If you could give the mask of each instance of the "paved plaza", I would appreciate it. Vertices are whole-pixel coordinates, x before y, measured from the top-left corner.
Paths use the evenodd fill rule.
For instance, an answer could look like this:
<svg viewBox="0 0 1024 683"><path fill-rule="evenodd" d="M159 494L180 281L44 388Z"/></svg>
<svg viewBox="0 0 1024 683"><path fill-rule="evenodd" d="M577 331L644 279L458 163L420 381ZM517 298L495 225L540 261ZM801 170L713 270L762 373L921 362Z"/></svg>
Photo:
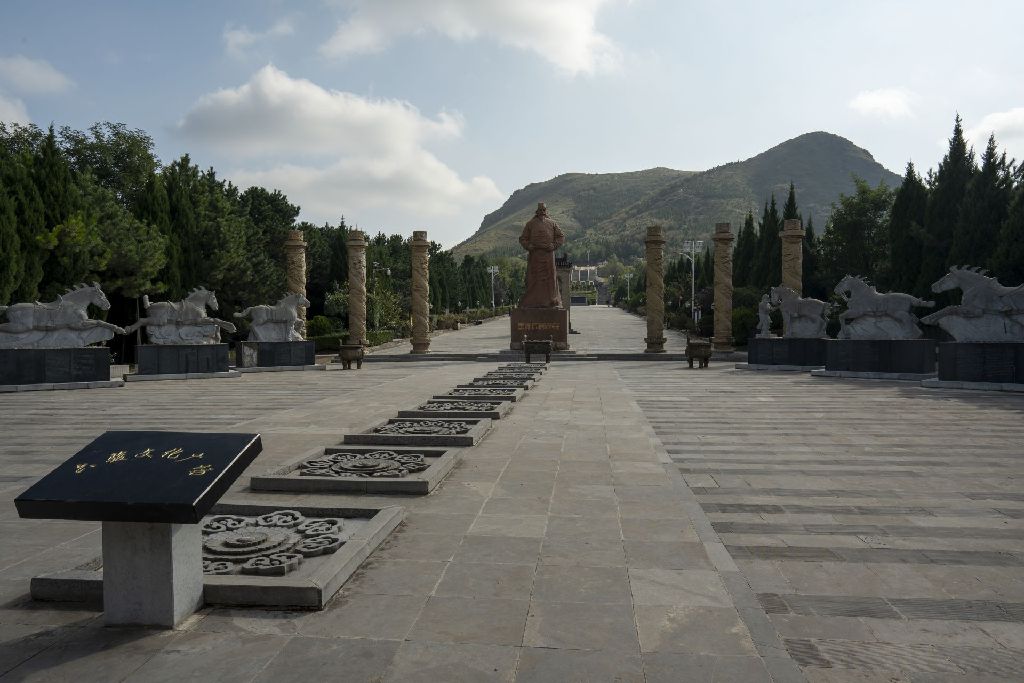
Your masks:
<svg viewBox="0 0 1024 683"><path fill-rule="evenodd" d="M580 681L659 682L702 681L1020 681L1024 674L1024 395L923 389L910 383L843 380L736 370L731 362L691 371L681 362L558 362L428 497L249 492L248 475L270 470L313 448L329 445L495 367L493 362L367 362L362 370L251 374L235 379L130 383L121 389L0 394L0 681ZM99 524L19 519L11 502L17 494L102 432L113 428L261 432L265 450L222 501L297 506L406 507L406 520L322 612L205 608L175 631L103 627L101 613L91 606L34 602L28 596L31 577L89 563L100 555ZM613 308L573 308L573 345L582 351L636 351L643 348L644 321ZM507 345L507 318L436 336L433 350L493 352ZM682 350L682 335L670 331L668 351Z"/></svg>

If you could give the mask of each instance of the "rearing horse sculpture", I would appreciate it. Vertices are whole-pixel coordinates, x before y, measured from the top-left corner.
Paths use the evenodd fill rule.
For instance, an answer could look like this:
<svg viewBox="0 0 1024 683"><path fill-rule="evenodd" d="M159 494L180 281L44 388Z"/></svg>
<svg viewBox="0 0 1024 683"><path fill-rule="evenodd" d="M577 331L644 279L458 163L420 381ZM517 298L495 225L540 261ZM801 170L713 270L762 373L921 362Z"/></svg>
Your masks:
<svg viewBox="0 0 1024 683"><path fill-rule="evenodd" d="M292 293L283 297L274 305L260 305L252 306L234 314L236 318L251 317L251 326L248 341L276 342L281 341L304 341L302 333L303 322L300 317L299 308L309 307L310 303L302 294Z"/></svg>
<svg viewBox="0 0 1024 683"><path fill-rule="evenodd" d="M957 342L1024 342L1024 285L1013 287L1003 286L996 278L987 276L988 272L976 267L952 266L946 274L932 285L932 290L937 293L957 288L962 289L962 300L960 305L946 307L922 319L924 323L937 325L954 337Z"/></svg>
<svg viewBox="0 0 1024 683"><path fill-rule="evenodd" d="M232 323L208 316L206 312L207 307L214 311L218 309L218 303L213 292L200 287L191 291L185 299L177 302L160 302L150 303L147 295L142 296L147 315L125 329L130 333L145 325L150 344L215 344L220 342L220 330L232 333L237 329Z"/></svg>
<svg viewBox="0 0 1024 683"><path fill-rule="evenodd" d="M884 340L907 339L917 339L922 336L917 317L910 312L912 307L935 307L935 302L922 300L906 293L881 293L861 277L847 275L834 287L834 292L846 301L848 308L839 315L841 327L838 339L879 339Z"/></svg>
<svg viewBox="0 0 1024 683"><path fill-rule="evenodd" d="M811 298L801 298L793 289L783 286L771 287L769 301L771 305L779 307L783 320L783 336L789 338L821 338L826 336L827 319L829 306L826 302Z"/></svg>
<svg viewBox="0 0 1024 683"><path fill-rule="evenodd" d="M96 282L90 285L80 284L51 302L20 303L9 306L0 306L0 314L5 312L9 322L0 325L0 348L77 348L109 340L116 334L124 334L126 330L105 321L90 319L86 308L91 304L108 311L111 305Z"/></svg>

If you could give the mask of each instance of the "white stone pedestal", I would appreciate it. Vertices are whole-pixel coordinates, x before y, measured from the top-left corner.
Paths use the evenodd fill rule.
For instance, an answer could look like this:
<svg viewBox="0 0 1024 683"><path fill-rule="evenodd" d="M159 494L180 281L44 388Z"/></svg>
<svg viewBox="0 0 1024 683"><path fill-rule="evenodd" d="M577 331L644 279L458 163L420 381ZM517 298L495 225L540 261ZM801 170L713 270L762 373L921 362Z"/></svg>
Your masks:
<svg viewBox="0 0 1024 683"><path fill-rule="evenodd" d="M143 625L173 628L203 605L202 538L199 524L102 522L103 585L104 618L107 625Z"/></svg>

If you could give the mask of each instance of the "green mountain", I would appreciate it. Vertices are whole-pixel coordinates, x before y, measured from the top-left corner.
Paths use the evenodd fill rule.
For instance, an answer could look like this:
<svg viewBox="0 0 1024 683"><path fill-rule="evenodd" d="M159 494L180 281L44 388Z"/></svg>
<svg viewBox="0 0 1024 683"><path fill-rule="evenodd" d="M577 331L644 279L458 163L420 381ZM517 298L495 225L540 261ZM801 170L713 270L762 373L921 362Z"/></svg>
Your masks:
<svg viewBox="0 0 1024 683"><path fill-rule="evenodd" d="M625 257L642 253L646 227L657 222L665 227L671 249L678 249L684 237L709 238L716 222L731 222L736 233L749 209L759 218L765 202L773 193L780 205L785 201L790 181L795 184L799 208L805 220L813 215L820 231L840 194L854 192L853 175L864 179L873 186L881 182L896 188L902 179L874 160L870 153L838 135L816 131L792 139L744 161L729 163L703 172L681 171L660 167L636 172L597 174L569 173L516 190L500 208L485 216L477 232L453 249L455 255L509 255L521 253L517 239L526 221L533 215L537 202L545 201L550 215L566 233L566 249L576 261L586 257L588 250L595 261L612 253Z"/></svg>

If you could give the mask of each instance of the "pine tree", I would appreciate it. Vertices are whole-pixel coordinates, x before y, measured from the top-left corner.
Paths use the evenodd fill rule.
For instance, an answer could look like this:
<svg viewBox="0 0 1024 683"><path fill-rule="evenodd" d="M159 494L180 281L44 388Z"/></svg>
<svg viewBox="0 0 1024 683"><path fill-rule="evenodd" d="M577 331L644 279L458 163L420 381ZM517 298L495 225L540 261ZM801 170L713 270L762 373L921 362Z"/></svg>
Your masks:
<svg viewBox="0 0 1024 683"><path fill-rule="evenodd" d="M754 256L757 245L757 238L752 211L748 211L742 227L738 234L733 255L733 279L734 287L743 287L751 284Z"/></svg>
<svg viewBox="0 0 1024 683"><path fill-rule="evenodd" d="M154 172L150 174L136 203L135 214L140 220L153 226L163 237L164 250L163 267L154 284L154 291L165 290L170 297L176 298L183 295L180 268L180 243L171 228L170 209L169 201L162 177Z"/></svg>
<svg viewBox="0 0 1024 683"><path fill-rule="evenodd" d="M1005 153L1000 154L997 150L994 135L991 135L982 157L980 171L971 178L962 203L949 259L952 264L977 266L986 264L990 261L1000 229L1007 216L1012 196L1012 175Z"/></svg>
<svg viewBox="0 0 1024 683"><path fill-rule="evenodd" d="M3 158L0 168L0 194L6 193L12 203L15 225L19 236L20 262L18 284L11 298L16 301L35 301L39 296L39 285L43 278L43 265L48 255L49 233L45 230L43 205L31 173L32 156L25 151Z"/></svg>
<svg viewBox="0 0 1024 683"><path fill-rule="evenodd" d="M908 162L902 183L896 192L887 232L889 245L887 282L888 288L898 292L924 294L916 288L920 275L922 256L922 233L928 199L928 191L917 172L912 162Z"/></svg>
<svg viewBox="0 0 1024 683"><path fill-rule="evenodd" d="M11 302L11 296L19 285L22 277L22 256L13 203L4 192L0 190L0 305L6 305Z"/></svg>
<svg viewBox="0 0 1024 683"><path fill-rule="evenodd" d="M957 114L952 136L949 141L948 151L940 163L929 193L924 224L922 261L915 292L928 292L932 283L941 278L950 262L950 252L961 208L968 184L975 172L974 154L965 141L960 118Z"/></svg>
<svg viewBox="0 0 1024 683"><path fill-rule="evenodd" d="M816 235L812 217L808 218L803 240L802 273L803 295L807 297L827 300L829 293L822 280L821 273L820 241Z"/></svg>
<svg viewBox="0 0 1024 683"><path fill-rule="evenodd" d="M998 277L1003 284L1009 286L1016 286L1024 284L1024 184L1018 184L1006 219L1001 227L997 240L997 245L990 262L990 266L994 275Z"/></svg>
<svg viewBox="0 0 1024 683"><path fill-rule="evenodd" d="M795 186L791 181L787 200L783 209L782 220L798 219L802 219L797 206L795 194Z"/></svg>

